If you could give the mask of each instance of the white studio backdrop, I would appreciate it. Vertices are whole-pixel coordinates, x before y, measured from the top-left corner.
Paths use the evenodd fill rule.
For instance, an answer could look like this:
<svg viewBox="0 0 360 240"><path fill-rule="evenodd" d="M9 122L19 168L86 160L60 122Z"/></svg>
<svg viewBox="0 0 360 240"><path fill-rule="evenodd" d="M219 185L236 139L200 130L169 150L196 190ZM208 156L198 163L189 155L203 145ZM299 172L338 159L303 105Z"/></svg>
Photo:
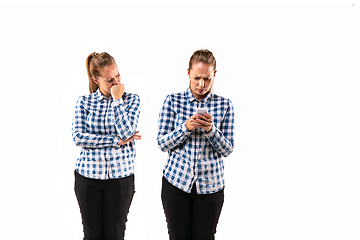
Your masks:
<svg viewBox="0 0 360 240"><path fill-rule="evenodd" d="M1 124L6 132L1 147L3 153L1 182L3 191L0 208L2 224L0 234L10 239L82 239L81 217L73 189L75 162L79 152L71 139L71 121L77 97L88 93L88 82L85 67L85 58L92 52L107 52L115 57L127 92L137 93L141 99L141 113L138 129L144 138L137 143L136 174L136 192L131 206L125 235L126 239L168 239L166 223L160 199L162 169L168 154L160 152L156 142L158 113L167 94L186 90L189 82L186 72L190 56L195 50L206 48L213 52L217 60L217 74L214 87L214 92L232 100L237 118L235 152L225 159L225 175L226 179L225 202L216 235L216 240L235 239L254 240L273 239L282 240L355 239L354 220L354 172L354 110L356 95L354 91L354 35L356 7L349 0L344 4L198 4L77 5L73 4L47 5L42 4L22 5L1 5L0 14L2 39L1 44L2 113Z"/></svg>

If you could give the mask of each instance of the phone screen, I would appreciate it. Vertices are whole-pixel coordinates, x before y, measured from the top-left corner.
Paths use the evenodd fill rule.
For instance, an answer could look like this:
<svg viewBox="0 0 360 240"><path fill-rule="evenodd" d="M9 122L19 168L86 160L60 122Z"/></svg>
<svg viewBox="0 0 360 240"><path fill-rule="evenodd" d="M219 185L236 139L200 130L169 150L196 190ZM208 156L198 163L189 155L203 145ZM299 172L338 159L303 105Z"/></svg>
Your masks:
<svg viewBox="0 0 360 240"><path fill-rule="evenodd" d="M196 110L196 114L203 114L208 113L208 109L204 108L199 108L197 109Z"/></svg>

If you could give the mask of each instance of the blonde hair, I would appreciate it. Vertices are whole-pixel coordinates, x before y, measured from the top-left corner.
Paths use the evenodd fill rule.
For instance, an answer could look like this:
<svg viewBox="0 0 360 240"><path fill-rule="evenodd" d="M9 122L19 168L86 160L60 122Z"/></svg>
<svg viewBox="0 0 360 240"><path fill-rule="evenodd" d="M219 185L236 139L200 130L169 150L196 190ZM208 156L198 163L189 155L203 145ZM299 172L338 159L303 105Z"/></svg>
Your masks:
<svg viewBox="0 0 360 240"><path fill-rule="evenodd" d="M194 52L190 59L189 64L189 72L192 68L192 66L193 64L201 62L212 66L214 71L216 71L216 60L212 52L206 49L202 49Z"/></svg>
<svg viewBox="0 0 360 240"><path fill-rule="evenodd" d="M89 79L89 89L90 93L93 93L97 91L98 87L98 86L93 80L93 78L97 78L101 76L100 71L102 67L113 65L111 64L116 64L115 59L109 54L105 52L101 53L92 52L87 58L86 61L86 66L87 72Z"/></svg>

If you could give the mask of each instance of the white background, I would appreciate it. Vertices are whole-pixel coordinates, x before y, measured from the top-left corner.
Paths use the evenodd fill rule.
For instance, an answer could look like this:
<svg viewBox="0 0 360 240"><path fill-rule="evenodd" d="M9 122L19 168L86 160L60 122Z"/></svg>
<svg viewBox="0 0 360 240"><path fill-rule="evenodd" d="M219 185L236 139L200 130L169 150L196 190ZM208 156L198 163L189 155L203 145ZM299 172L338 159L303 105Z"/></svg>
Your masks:
<svg viewBox="0 0 360 240"><path fill-rule="evenodd" d="M136 177L136 191L128 218L126 239L168 239L166 224L160 197L162 171L167 155L159 150L156 143L158 113L167 94L186 90L189 81L186 72L189 58L196 49L207 48L213 52L218 62L214 88L216 93L233 100L237 122L235 151L225 161L226 187L225 202L218 226L217 240L233 239L250 240L276 239L280 240L359 239L359 209L359 102L359 48L359 24L359 4L355 1L294 1L252 1L242 1L240 5L224 0L222 5L210 0L205 4L163 4L114 4L109 1L97 6L93 0L85 4L44 5L42 0L30 4L0 5L1 124L2 128L1 165L0 235L10 239L82 239L81 217L73 189L73 172L79 149L75 148L71 138L71 119L78 96L88 93L88 82L85 67L85 58L92 52L106 51L115 57L127 91L137 93L141 99L141 111L139 128L144 140L137 142Z"/></svg>

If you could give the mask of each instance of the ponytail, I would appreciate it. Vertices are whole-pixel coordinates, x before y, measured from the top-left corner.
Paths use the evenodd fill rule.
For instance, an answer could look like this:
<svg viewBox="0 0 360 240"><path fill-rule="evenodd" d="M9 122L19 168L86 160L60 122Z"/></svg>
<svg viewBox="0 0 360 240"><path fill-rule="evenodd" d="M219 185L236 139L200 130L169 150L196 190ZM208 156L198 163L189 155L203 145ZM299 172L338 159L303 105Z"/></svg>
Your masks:
<svg viewBox="0 0 360 240"><path fill-rule="evenodd" d="M90 68L90 62L95 55L96 53L94 52L92 53L87 57L86 62L86 67L87 73L89 80L89 92L92 93L96 92L98 88L98 86L93 80L94 75L91 73Z"/></svg>

